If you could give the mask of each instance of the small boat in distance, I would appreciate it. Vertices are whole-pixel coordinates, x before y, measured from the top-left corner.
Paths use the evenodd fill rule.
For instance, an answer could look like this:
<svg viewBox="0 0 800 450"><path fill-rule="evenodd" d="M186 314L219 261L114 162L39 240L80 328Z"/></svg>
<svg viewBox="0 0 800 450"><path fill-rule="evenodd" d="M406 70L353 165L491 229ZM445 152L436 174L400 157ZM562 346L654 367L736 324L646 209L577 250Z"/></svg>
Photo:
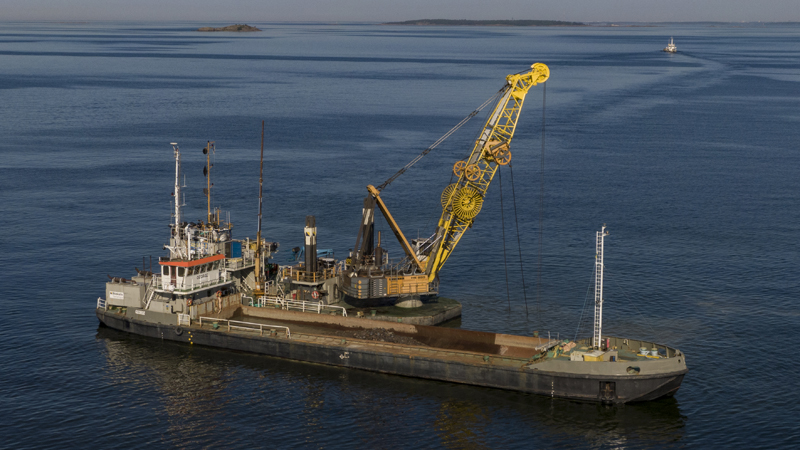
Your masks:
<svg viewBox="0 0 800 450"><path fill-rule="evenodd" d="M662 50L664 52L675 53L677 52L677 48L673 41L673 38L671 37L667 47Z"/></svg>

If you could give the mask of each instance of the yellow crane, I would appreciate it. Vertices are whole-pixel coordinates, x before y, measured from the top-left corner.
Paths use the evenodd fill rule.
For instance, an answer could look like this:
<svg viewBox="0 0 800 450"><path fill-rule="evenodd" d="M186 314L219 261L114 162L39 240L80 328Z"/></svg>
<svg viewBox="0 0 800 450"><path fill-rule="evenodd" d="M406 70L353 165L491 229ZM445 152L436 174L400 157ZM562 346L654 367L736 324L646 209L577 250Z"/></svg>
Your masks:
<svg viewBox="0 0 800 450"><path fill-rule="evenodd" d="M481 209L488 188L498 168L509 163L511 159L510 146L525 97L531 87L544 82L549 78L549 69L545 64L537 63L531 66L531 70L507 76L505 85L494 98L498 98L468 158L454 163L453 172L458 181L447 186L441 194L442 213L435 232L431 239L413 246L408 241L381 198L379 191L400 175L479 111L477 110L391 178L377 188L371 185L367 186L369 194L365 200L362 222L357 238L355 249L350 261L356 274L361 272L360 268L369 268L370 273L381 266L382 249L373 246L373 223L375 206L379 207L409 260L413 272L425 275L428 284L434 282L440 270ZM422 275L413 275L418 280Z"/></svg>
<svg viewBox="0 0 800 450"><path fill-rule="evenodd" d="M525 97L531 87L544 82L549 78L549 69L545 64L537 63L532 65L530 71L506 76L507 82L505 90L488 119L468 158L454 164L453 171L458 180L445 188L441 195L442 213L430 247L425 272L428 276L428 281L432 282L464 234L480 211L488 188L499 166L506 165L511 161L510 146Z"/></svg>

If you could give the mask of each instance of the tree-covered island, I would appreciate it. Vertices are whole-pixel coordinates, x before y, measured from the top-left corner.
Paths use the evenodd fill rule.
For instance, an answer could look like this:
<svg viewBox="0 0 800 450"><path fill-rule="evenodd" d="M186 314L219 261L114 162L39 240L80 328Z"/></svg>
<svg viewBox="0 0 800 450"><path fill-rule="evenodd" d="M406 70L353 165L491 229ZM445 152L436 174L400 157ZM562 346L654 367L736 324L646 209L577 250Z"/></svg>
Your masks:
<svg viewBox="0 0 800 450"><path fill-rule="evenodd" d="M237 24L219 28L207 27L201 27L196 31L205 32L248 32L263 31L258 28L244 24Z"/></svg>
<svg viewBox="0 0 800 450"><path fill-rule="evenodd" d="M462 20L440 19L423 19L419 20L412 20L400 22L389 22L381 24L383 25L405 25L428 26L513 26L520 27L543 26L587 26L586 24L578 22L573 22L550 20Z"/></svg>

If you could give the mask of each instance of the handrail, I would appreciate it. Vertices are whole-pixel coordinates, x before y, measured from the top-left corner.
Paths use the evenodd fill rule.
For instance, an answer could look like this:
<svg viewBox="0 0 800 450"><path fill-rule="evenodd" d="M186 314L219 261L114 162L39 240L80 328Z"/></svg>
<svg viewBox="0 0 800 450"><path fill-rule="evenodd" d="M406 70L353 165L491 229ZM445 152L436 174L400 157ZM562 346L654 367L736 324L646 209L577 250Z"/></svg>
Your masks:
<svg viewBox="0 0 800 450"><path fill-rule="evenodd" d="M194 284L194 282L188 283L184 282L179 284L172 285L171 283L165 283L157 277L153 277L152 286L153 289L167 290L170 286L174 286L174 292L187 292L201 290L207 287L227 284L231 281L228 276L224 274L220 274L216 279L210 279L206 282L198 284Z"/></svg>
<svg viewBox="0 0 800 450"><path fill-rule="evenodd" d="M305 301L289 300L276 297L271 297L263 296L258 298L258 300L254 306L263 307L267 304L278 305L283 309L295 308L300 310L303 312L316 312L321 315L323 309L341 310L342 316L347 318L347 312L345 308L337 305L326 305L319 302L309 302Z"/></svg>
<svg viewBox="0 0 800 450"><path fill-rule="evenodd" d="M290 329L285 326L263 324L225 319L219 319L211 317L205 317L201 316L199 319L201 329L203 325L203 320L217 322L227 322L227 327L229 332L233 329L239 329L251 331L256 331L255 326L260 331L260 335L263 336L264 327L271 328L280 328L285 329L286 333L287 339L291 339ZM232 325L233 324L251 325L251 327Z"/></svg>
<svg viewBox="0 0 800 450"><path fill-rule="evenodd" d="M97 302L97 309L99 309L101 308L105 310L106 308L106 300L101 297L98 297Z"/></svg>
<svg viewBox="0 0 800 450"><path fill-rule="evenodd" d="M305 282L310 282L314 283L323 281L337 276L336 265L331 268L324 269L320 272L309 272L302 270L296 269L292 266L282 267L282 276L285 278L291 278L298 281Z"/></svg>

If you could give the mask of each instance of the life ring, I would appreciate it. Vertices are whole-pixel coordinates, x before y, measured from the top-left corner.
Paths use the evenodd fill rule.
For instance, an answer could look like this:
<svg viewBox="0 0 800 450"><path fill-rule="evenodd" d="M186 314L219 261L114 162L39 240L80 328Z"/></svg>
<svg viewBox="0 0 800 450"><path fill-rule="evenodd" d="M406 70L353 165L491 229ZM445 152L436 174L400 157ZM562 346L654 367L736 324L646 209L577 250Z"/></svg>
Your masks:
<svg viewBox="0 0 800 450"><path fill-rule="evenodd" d="M221 298L221 291L218 290L216 293L216 297L219 298Z"/></svg>
<svg viewBox="0 0 800 450"><path fill-rule="evenodd" d="M311 294L312 298L316 300L319 299L320 295L320 293L318 291L314 290Z"/></svg>
<svg viewBox="0 0 800 450"><path fill-rule="evenodd" d="M174 331L175 331L175 334L179 336L182 335L183 331L181 327L176 327Z"/></svg>
<svg viewBox="0 0 800 450"><path fill-rule="evenodd" d="M193 300L190 298L186 300L186 304L191 307L193 304Z"/></svg>

